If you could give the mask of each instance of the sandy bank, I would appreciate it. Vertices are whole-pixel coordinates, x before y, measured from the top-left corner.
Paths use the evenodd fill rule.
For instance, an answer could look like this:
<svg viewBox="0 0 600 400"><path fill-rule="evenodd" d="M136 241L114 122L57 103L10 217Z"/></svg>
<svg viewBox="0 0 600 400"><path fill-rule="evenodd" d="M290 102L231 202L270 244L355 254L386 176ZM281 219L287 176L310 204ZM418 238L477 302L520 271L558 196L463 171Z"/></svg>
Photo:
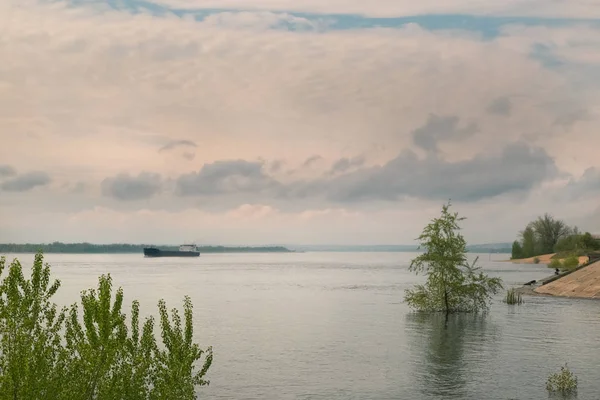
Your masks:
<svg viewBox="0 0 600 400"><path fill-rule="evenodd" d="M547 284L534 289L535 293L546 295L581 298L600 299L600 261L599 261Z"/></svg>

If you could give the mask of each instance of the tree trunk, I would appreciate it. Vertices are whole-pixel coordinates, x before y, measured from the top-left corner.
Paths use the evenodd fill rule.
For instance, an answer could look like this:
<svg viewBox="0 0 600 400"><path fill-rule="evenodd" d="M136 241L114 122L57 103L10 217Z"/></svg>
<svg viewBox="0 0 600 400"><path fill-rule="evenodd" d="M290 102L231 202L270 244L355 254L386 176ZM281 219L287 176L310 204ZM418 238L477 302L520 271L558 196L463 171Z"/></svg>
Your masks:
<svg viewBox="0 0 600 400"><path fill-rule="evenodd" d="M449 306L448 295L448 291L446 288L444 291L445 313L445 327L447 327L448 323L449 315L450 311Z"/></svg>

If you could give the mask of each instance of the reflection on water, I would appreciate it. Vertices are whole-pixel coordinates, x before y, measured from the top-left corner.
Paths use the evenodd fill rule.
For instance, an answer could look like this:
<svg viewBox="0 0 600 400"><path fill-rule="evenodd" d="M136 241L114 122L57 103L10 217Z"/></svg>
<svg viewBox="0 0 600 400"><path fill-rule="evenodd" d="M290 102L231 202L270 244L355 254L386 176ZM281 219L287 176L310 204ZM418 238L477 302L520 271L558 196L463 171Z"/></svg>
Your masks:
<svg viewBox="0 0 600 400"><path fill-rule="evenodd" d="M495 335L488 331L490 323L484 314L452 314L447 316L442 313L433 314L409 313L406 318L406 329L411 352L421 356L423 362L414 364L414 375L417 379L422 393L428 398L461 399L467 398L466 384L469 378L466 366L469 361L477 363L479 353L484 346L492 345ZM465 354L465 342L469 347Z"/></svg>

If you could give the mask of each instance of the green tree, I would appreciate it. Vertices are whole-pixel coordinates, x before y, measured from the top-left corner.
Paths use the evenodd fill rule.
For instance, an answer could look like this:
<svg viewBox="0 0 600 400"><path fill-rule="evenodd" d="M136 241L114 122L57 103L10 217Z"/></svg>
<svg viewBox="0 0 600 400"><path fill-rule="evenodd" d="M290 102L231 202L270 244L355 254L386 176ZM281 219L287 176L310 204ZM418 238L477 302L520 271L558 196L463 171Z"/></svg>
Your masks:
<svg viewBox="0 0 600 400"><path fill-rule="evenodd" d="M183 320L175 308L172 312L171 320L164 301L159 301L162 347L157 344L154 334L154 318L148 316L140 332L138 301L132 302L130 324L128 328L123 310L123 291L119 288L113 296L111 275L99 277L98 289L85 290L81 296L82 314L80 318L78 304L73 304L70 309L60 309L50 300L60 287L60 282L50 280L50 266L44 264L40 253L36 255L30 279L25 279L19 262L15 259L10 265L8 273L0 283L0 399L121 400L196 399L195 388L209 383L204 378L212 363L212 347L202 351L193 339L192 303L188 296L184 298ZM5 272L6 262L4 256L0 261L0 276Z"/></svg>
<svg viewBox="0 0 600 400"><path fill-rule="evenodd" d="M530 223L520 234L522 240L523 256L525 258L532 257L539 254L537 250L539 246L536 242L536 235L534 229Z"/></svg>
<svg viewBox="0 0 600 400"><path fill-rule="evenodd" d="M512 251L511 258L513 259L517 259L524 258L523 248L522 247L519 241L514 241L512 245Z"/></svg>
<svg viewBox="0 0 600 400"><path fill-rule="evenodd" d="M423 285L417 285L412 289L406 291L405 299L409 306L419 311L433 312L442 311L448 314L454 312L475 312L487 310L492 296L503 287L500 278L491 278L482 273L476 265L477 259L471 265L467 259L466 241L459 232L460 228L459 222L465 219L449 211L451 204L447 203L442 208L441 216L432 220L424 229L419 237L420 247L426 251L411 261L410 268L411 272L427 274L427 282Z"/></svg>
<svg viewBox="0 0 600 400"><path fill-rule="evenodd" d="M600 240L596 239L588 232L586 232L586 233L582 235L582 241L583 247L587 250L600 250Z"/></svg>
<svg viewBox="0 0 600 400"><path fill-rule="evenodd" d="M540 245L541 254L552 253L556 244L559 240L572 234L574 230L568 226L564 221L555 219L554 217L547 213L543 216L539 217L530 224Z"/></svg>
<svg viewBox="0 0 600 400"><path fill-rule="evenodd" d="M559 252L576 251L580 250L585 249L584 236L582 235L571 235L560 239L554 247L554 252Z"/></svg>

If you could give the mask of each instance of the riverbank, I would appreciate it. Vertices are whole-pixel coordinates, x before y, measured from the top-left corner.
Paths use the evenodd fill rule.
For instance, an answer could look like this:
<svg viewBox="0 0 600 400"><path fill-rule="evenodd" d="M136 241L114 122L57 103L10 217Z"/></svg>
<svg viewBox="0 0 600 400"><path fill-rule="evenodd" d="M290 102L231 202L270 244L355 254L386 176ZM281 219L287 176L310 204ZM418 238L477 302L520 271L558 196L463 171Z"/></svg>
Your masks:
<svg viewBox="0 0 600 400"><path fill-rule="evenodd" d="M539 294L566 297L596 299L600 299L600 261L598 261L566 275L558 279L534 289L535 293Z"/></svg>
<svg viewBox="0 0 600 400"><path fill-rule="evenodd" d="M506 260L513 263L518 264L551 264L553 257L558 253L549 253L551 254L538 255L538 256L521 259L516 259ZM588 256L579 256L579 263L580 265L584 264L588 262L589 258ZM537 258L537 263L536 261Z"/></svg>

